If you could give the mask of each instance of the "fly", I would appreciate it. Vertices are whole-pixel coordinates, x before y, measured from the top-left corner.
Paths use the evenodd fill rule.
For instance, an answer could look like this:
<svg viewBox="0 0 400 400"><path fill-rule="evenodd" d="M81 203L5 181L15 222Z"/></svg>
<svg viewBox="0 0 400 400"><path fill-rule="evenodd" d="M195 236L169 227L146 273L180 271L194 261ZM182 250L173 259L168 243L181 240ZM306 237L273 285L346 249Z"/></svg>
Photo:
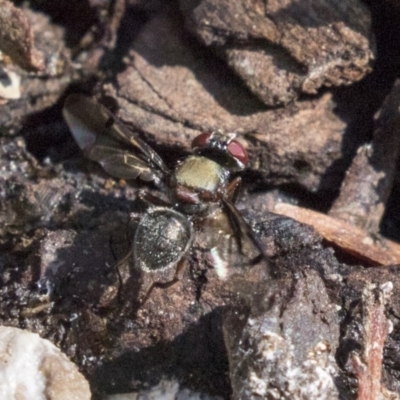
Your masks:
<svg viewBox="0 0 400 400"><path fill-rule="evenodd" d="M160 156L145 142L115 118L113 114L105 107L80 94L74 94L67 97L63 110L63 115L78 145L88 159L98 162L109 175L126 180L137 179L154 183L160 190L160 198L145 193L142 197L148 205L146 212L139 216L133 239L132 249L134 266L142 273L142 287L141 292L147 294L155 283L164 284L176 280L183 261L198 236L207 244L210 259L220 279L226 279L235 268L244 260L254 262L263 257L264 253L252 231L235 206L234 201L241 181L240 177L231 176L244 169L248 162L248 155L246 150L233 133L225 134L219 131L199 134L192 142L192 154L178 161L174 169L169 169Z"/></svg>

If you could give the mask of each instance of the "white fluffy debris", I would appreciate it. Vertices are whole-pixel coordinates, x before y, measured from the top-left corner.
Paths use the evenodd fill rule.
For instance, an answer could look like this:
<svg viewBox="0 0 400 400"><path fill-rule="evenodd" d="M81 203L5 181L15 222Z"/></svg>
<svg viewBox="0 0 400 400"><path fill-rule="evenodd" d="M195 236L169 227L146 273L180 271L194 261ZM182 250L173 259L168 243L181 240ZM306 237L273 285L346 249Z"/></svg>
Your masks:
<svg viewBox="0 0 400 400"><path fill-rule="evenodd" d="M14 72L3 69L3 76L0 76L0 98L7 100L13 100L21 98L20 85L21 77Z"/></svg>

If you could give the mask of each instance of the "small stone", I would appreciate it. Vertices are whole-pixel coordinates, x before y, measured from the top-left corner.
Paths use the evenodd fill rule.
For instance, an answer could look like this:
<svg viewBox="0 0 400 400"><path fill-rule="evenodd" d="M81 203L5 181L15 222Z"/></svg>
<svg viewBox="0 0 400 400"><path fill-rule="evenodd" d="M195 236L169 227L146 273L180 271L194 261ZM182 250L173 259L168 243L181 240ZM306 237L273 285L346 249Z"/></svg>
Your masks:
<svg viewBox="0 0 400 400"><path fill-rule="evenodd" d="M91 394L88 382L78 370L77 366L70 361L60 350L49 341L36 334L16 328L8 327L0 327L0 392L3 400L43 400L80 400L91 399Z"/></svg>

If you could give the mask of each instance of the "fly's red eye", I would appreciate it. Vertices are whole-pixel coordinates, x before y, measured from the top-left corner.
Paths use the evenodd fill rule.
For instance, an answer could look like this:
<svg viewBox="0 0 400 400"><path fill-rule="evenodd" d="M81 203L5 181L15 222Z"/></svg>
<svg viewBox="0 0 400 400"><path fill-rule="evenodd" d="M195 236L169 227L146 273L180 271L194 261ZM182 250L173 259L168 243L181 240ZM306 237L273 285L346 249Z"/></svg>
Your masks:
<svg viewBox="0 0 400 400"><path fill-rule="evenodd" d="M209 138L211 137L211 133L207 133L207 132L199 135L193 139L191 147L194 149L195 148L200 148L205 147L207 146L209 142Z"/></svg>
<svg viewBox="0 0 400 400"><path fill-rule="evenodd" d="M232 140L228 145L227 149L230 155L236 159L244 165L247 165L248 161L248 154L246 150L243 145L239 142L235 140Z"/></svg>

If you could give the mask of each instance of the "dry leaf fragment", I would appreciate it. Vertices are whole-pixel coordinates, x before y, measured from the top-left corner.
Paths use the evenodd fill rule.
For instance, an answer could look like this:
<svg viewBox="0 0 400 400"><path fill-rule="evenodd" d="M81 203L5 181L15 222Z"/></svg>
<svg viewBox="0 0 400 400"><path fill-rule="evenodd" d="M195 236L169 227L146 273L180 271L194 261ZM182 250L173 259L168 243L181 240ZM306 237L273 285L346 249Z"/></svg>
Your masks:
<svg viewBox="0 0 400 400"><path fill-rule="evenodd" d="M373 140L359 147L350 167L347 171L338 197L333 204L329 212L330 216L346 221L362 229L367 229L371 232L379 232L379 228L393 184L396 173L396 167L400 151L400 137L399 133L400 125L400 80L397 80L385 100L379 112L375 118Z"/></svg>
<svg viewBox="0 0 400 400"><path fill-rule="evenodd" d="M373 265L391 265L400 263L400 245L388 240L375 241L367 232L344 221L310 210L300 207L284 203L276 203L273 212L292 218L302 223L310 225L328 241L332 243L346 252Z"/></svg>

